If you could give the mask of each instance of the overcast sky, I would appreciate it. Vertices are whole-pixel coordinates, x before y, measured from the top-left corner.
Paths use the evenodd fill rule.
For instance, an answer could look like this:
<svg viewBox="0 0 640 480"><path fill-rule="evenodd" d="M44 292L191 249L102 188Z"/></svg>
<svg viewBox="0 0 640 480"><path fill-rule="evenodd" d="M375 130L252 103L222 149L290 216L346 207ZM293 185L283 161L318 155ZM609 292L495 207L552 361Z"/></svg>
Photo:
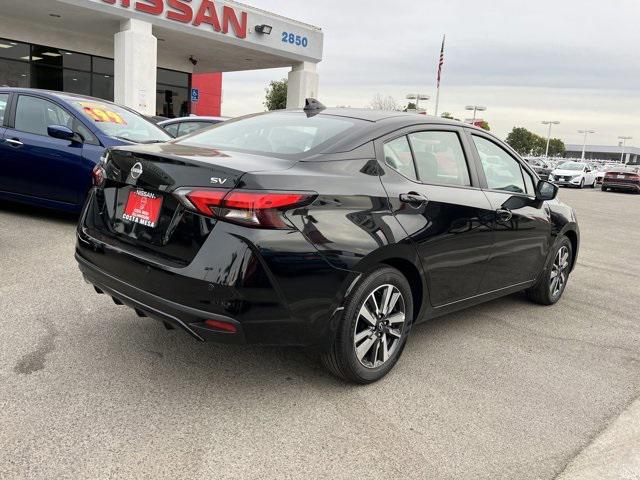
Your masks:
<svg viewBox="0 0 640 480"><path fill-rule="evenodd" d="M542 120L558 120L562 123L554 129L554 134L568 143L582 143L578 129L597 130L588 143L615 145L620 134L634 136L631 144L640 145L640 0L374 0L323 0L307 1L285 0L246 0L248 4L321 27L324 32L324 59L319 66L320 79L319 98L327 106L344 105L367 107L376 93L393 96L399 103L406 104L405 95L416 90L433 96L426 106L431 114L434 106L436 69L442 35L447 34L440 106L440 112L449 111L459 118L465 117L464 106L468 104L487 105L484 116L496 134L504 138L513 126L523 126L546 136ZM288 69L225 73L223 114L236 115L263 110L264 90L270 79L286 78Z"/></svg>

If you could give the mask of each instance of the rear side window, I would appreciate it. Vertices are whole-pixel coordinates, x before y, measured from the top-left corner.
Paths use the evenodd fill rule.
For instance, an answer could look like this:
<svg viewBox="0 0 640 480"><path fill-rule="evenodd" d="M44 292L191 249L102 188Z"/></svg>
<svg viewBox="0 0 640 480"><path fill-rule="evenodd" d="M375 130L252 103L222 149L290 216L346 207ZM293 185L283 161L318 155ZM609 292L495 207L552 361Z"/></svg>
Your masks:
<svg viewBox="0 0 640 480"><path fill-rule="evenodd" d="M178 136L178 130L180 126L180 124L179 123L175 123L163 127L164 129L165 130L173 136L176 137Z"/></svg>
<svg viewBox="0 0 640 480"><path fill-rule="evenodd" d="M203 122L184 122L180 124L178 132L179 136L187 135L188 134L193 133L199 130L210 127L213 123Z"/></svg>
<svg viewBox="0 0 640 480"><path fill-rule="evenodd" d="M504 149L486 138L473 135L473 139L479 155L485 175L487 183L489 189L496 190L501 190L514 193L527 193L523 176L524 172L519 162L514 158Z"/></svg>
<svg viewBox="0 0 640 480"><path fill-rule="evenodd" d="M384 150L385 163L406 177L412 180L416 180L417 179L410 145L406 136L403 136L384 144L383 150Z"/></svg>
<svg viewBox="0 0 640 480"><path fill-rule="evenodd" d="M458 134L454 132L440 131L426 131L409 134L420 182L464 186L471 186L467 162Z"/></svg>

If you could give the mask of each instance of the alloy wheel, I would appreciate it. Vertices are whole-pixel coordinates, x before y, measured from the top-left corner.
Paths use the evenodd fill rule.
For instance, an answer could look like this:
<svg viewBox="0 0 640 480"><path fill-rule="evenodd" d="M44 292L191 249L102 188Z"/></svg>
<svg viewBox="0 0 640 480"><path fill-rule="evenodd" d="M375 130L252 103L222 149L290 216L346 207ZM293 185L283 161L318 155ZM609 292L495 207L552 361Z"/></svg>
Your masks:
<svg viewBox="0 0 640 480"><path fill-rule="evenodd" d="M550 290L551 296L555 298L557 296L561 293L566 283L567 277L567 270L569 266L569 250L567 246L563 245L558 251L554 260L550 275Z"/></svg>
<svg viewBox="0 0 640 480"><path fill-rule="evenodd" d="M378 368L392 358L399 346L405 331L406 308L404 298L399 289L392 284L385 284L375 289L366 299L359 309L354 329L353 340L353 347L358 361L367 368Z"/></svg>

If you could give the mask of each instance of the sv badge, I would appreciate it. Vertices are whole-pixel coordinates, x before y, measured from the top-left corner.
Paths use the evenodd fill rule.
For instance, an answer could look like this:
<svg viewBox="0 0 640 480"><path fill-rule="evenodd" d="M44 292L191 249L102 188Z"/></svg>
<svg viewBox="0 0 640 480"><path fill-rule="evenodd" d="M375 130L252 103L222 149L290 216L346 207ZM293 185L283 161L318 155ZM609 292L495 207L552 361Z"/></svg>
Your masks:
<svg viewBox="0 0 640 480"><path fill-rule="evenodd" d="M228 179L227 178L211 177L210 182L212 184L218 184L222 185L226 183Z"/></svg>

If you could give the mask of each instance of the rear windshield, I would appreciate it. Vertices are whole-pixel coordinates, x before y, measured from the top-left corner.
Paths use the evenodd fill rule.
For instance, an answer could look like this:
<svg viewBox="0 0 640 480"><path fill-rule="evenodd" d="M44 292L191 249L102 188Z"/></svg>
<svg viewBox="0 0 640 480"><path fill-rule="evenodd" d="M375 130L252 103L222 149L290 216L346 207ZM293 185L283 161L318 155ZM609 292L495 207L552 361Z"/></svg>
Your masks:
<svg viewBox="0 0 640 480"><path fill-rule="evenodd" d="M117 139L129 141L137 143L147 143L164 142L173 138L163 130L150 122L140 115L131 111L113 104L99 101L79 99L67 99L71 105L87 119L95 124L104 134Z"/></svg>
<svg viewBox="0 0 640 480"><path fill-rule="evenodd" d="M264 154L281 155L297 155L309 152L353 128L362 121L355 119L322 115L317 115L309 117L304 113L292 112L274 112L225 122L208 129L180 139L175 143L197 146L253 152Z"/></svg>

